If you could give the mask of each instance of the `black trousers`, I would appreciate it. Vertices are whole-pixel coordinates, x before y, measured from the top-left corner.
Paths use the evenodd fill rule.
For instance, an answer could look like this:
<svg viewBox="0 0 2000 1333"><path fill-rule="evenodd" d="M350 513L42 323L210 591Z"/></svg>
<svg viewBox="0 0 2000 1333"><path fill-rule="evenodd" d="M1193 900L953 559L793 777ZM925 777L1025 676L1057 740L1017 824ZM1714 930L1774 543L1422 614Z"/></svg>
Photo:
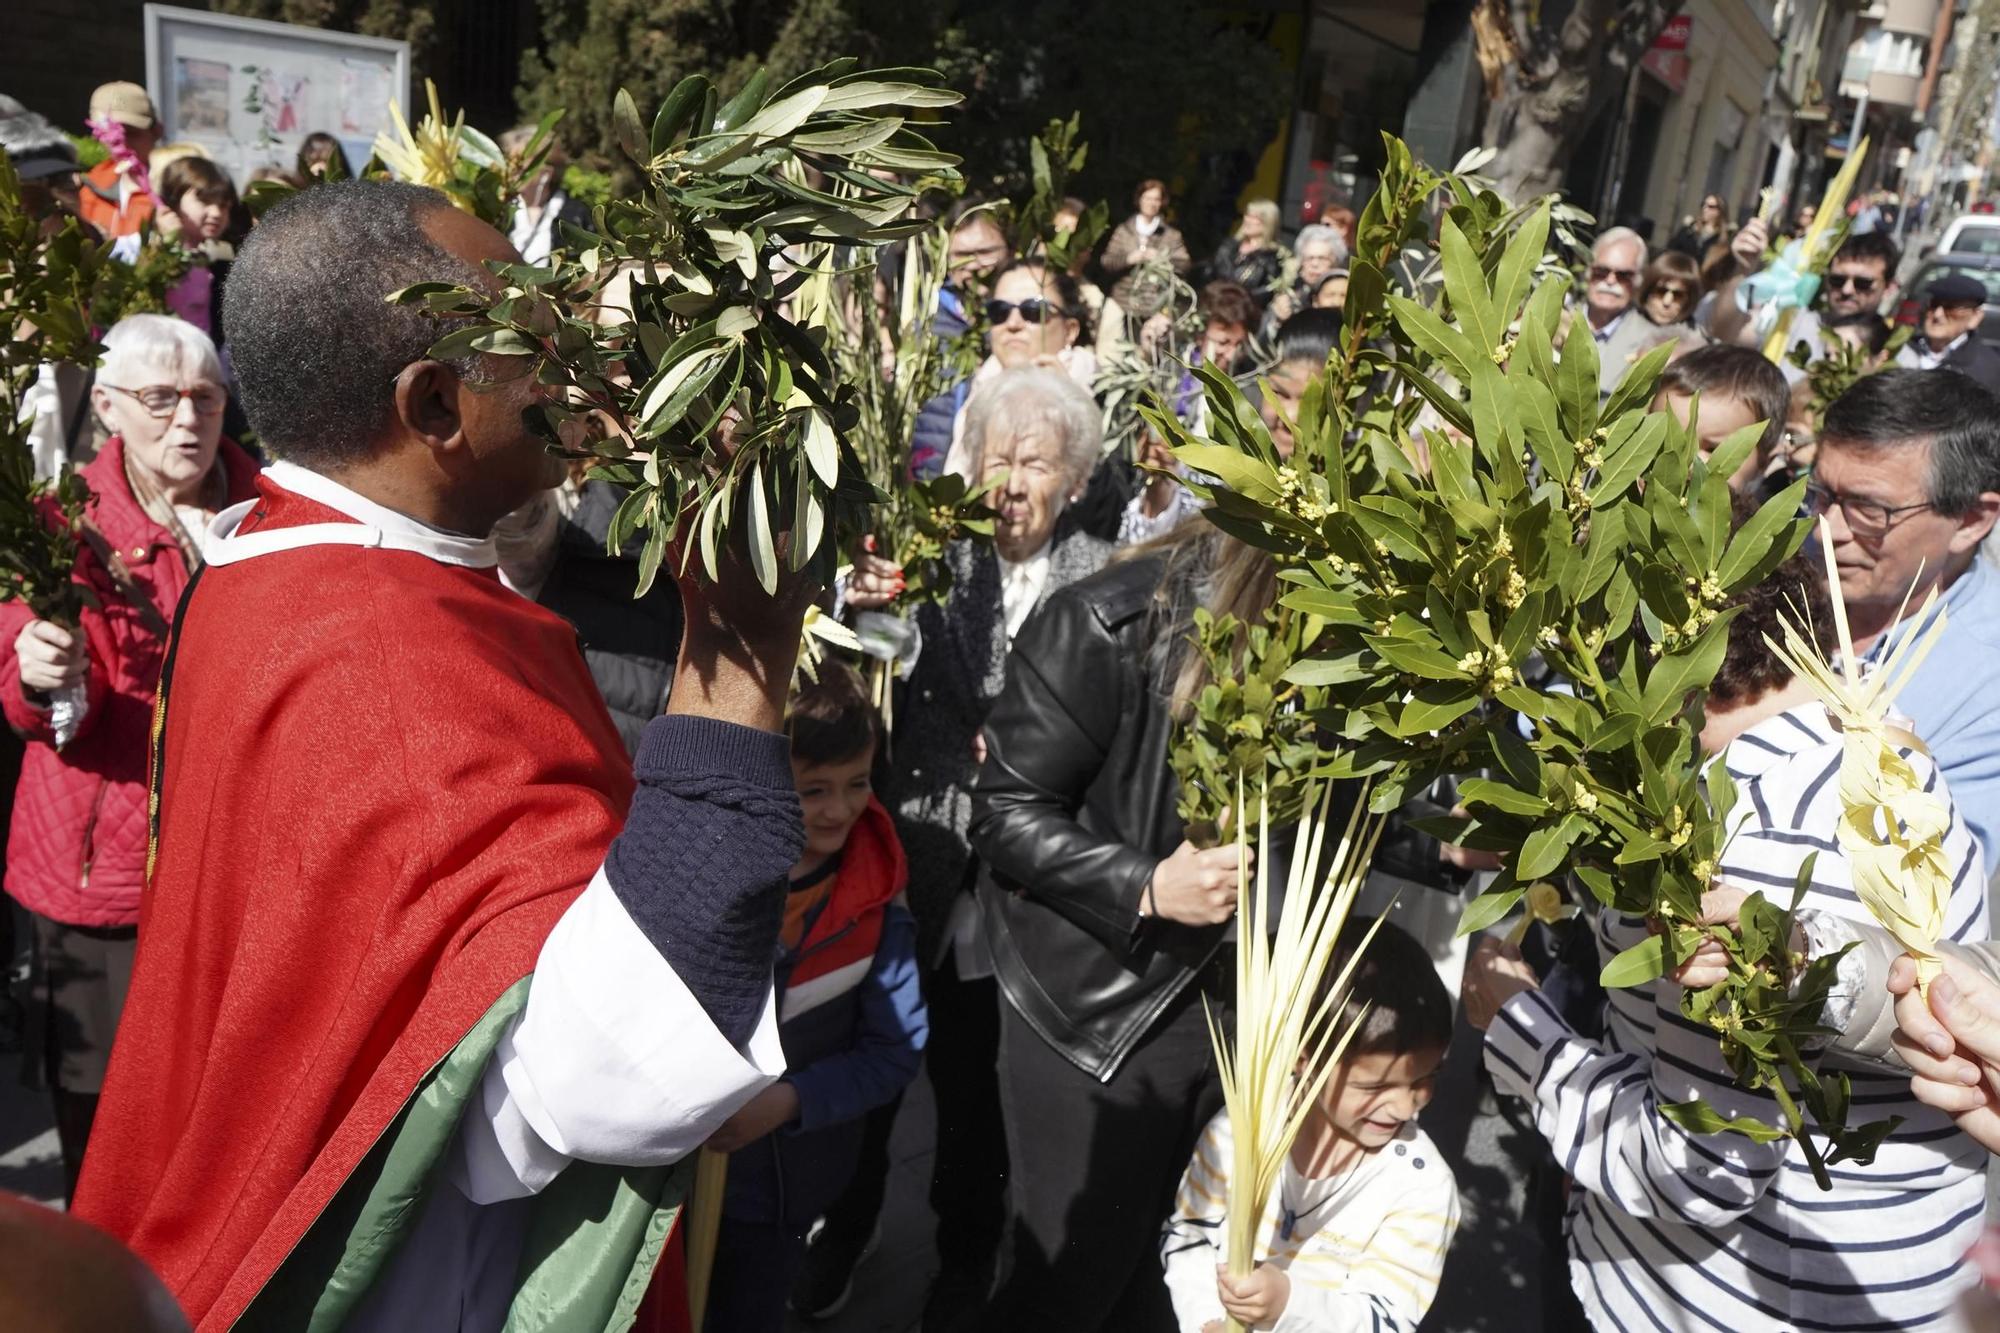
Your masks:
<svg viewBox="0 0 2000 1333"><path fill-rule="evenodd" d="M1173 1332L1177 1327L1159 1256L1160 1233L1196 1141L1222 1102L1199 986L1190 986L1158 1020L1108 1083L1081 1071L1042 1040L1009 1004L1001 1007L1000 1089L1012 1169L1013 1266L982 1327L993 1331L1057 1327L1072 1333L1103 1329L1119 1333Z"/></svg>
<svg viewBox="0 0 2000 1333"><path fill-rule="evenodd" d="M997 1067L1001 1000L991 977L961 982L950 957L926 978L925 994L931 1027L924 1060L936 1107L936 1144L929 1200L937 1221L936 1244L943 1265L980 1268L992 1263L1004 1231L1009 1158L1001 1117ZM828 1234L849 1240L856 1252L880 1218L889 1167L889 1139L902 1102L901 1098L870 1113L853 1179L824 1217Z"/></svg>
<svg viewBox="0 0 2000 1333"><path fill-rule="evenodd" d="M937 1245L943 1266L982 1269L992 1264L1004 1232L1009 1155L1000 1098L998 1065L1002 1000L992 977L962 982L950 957L933 975L927 994L931 1027L926 1064L936 1107L937 1139L929 1201L938 1220Z"/></svg>

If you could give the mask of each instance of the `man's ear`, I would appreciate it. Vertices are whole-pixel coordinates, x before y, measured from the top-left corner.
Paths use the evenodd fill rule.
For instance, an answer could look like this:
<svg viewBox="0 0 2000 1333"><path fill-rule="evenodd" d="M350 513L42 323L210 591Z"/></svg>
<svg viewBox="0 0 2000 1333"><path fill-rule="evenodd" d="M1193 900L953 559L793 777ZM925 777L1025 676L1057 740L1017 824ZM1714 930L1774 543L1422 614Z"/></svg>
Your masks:
<svg viewBox="0 0 2000 1333"><path fill-rule="evenodd" d="M462 386L458 374L449 366L439 361L425 360L407 365L395 380L394 398L399 427L407 434L418 438L435 451L452 451L463 445L463 422L459 407Z"/></svg>
<svg viewBox="0 0 2000 1333"><path fill-rule="evenodd" d="M1995 526L1996 520L2000 520L2000 493L1986 492L1979 496L1973 507L1957 519L1959 525L1950 542L1951 553L1958 554L1976 550Z"/></svg>

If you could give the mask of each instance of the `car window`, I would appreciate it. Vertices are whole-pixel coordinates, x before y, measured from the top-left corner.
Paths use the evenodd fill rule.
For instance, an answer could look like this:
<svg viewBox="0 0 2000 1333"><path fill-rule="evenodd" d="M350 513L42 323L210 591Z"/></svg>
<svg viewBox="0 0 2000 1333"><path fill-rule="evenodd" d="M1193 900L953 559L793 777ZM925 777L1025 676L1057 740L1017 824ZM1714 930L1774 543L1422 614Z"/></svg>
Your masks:
<svg viewBox="0 0 2000 1333"><path fill-rule="evenodd" d="M1988 305L2000 304L2000 269L1991 269L1980 267L1933 262L1925 265L1912 289L1920 300L1936 280L1948 275L1960 275L1973 278L1985 286L1987 293L1986 301Z"/></svg>
<svg viewBox="0 0 2000 1333"><path fill-rule="evenodd" d="M2000 255L2000 221L1964 221L1954 225L1951 241L1947 249L1955 253L1969 253L1987 255Z"/></svg>

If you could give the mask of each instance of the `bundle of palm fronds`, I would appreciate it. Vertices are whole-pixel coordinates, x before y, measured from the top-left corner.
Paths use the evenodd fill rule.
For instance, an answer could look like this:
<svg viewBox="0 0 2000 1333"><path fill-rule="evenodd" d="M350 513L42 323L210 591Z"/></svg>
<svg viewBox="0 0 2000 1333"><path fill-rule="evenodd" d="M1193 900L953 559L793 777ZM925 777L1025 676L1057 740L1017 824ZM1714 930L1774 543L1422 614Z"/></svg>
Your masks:
<svg viewBox="0 0 2000 1333"><path fill-rule="evenodd" d="M1873 916L1917 960L1919 989L1925 991L1941 965L1936 953L1953 884L1953 869L1943 850L1952 815L1945 799L1925 789L1903 750L1925 751L1922 741L1891 715L1891 707L1946 628L1947 616L1932 587L1910 624L1879 667L1865 672L1855 652L1828 528L1822 518L1820 528L1841 656L1837 670L1817 654L1809 628L1787 620L1781 642L1765 638L1797 676L1809 682L1843 732L1839 783L1842 812L1835 836L1851 865L1854 891Z"/></svg>
<svg viewBox="0 0 2000 1333"><path fill-rule="evenodd" d="M1275 857L1268 803L1260 804L1254 892L1245 871L1238 905L1234 1042L1227 1041L1213 1011L1208 1018L1233 1137L1227 1192L1226 1258L1231 1276L1247 1277L1256 1265L1264 1218L1292 1145L1334 1073L1364 1013L1340 1024L1351 977L1367 943L1353 953L1322 997L1321 984L1366 876L1386 817L1369 813L1365 791L1357 800L1329 860L1325 859L1332 790L1325 788L1298 827L1275 924L1270 921L1271 864ZM1240 795L1236 844L1250 848Z"/></svg>

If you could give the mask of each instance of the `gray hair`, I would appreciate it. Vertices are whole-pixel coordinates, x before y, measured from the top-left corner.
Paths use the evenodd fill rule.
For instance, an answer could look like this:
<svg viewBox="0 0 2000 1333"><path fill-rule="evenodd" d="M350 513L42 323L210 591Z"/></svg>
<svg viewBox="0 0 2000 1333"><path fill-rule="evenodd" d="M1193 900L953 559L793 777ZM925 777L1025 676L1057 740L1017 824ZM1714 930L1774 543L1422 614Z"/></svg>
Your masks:
<svg viewBox="0 0 2000 1333"><path fill-rule="evenodd" d="M1638 253L1636 267L1643 270L1648 262L1648 246L1643 237L1630 227L1614 226L1601 233L1592 246L1593 260L1611 245L1628 241L1637 247Z"/></svg>
<svg viewBox="0 0 2000 1333"><path fill-rule="evenodd" d="M134 390L161 382L156 376L178 379L184 375L198 375L222 386L224 379L217 350L207 334L184 320L160 314L132 314L119 321L104 336L105 351L99 375L101 383Z"/></svg>
<svg viewBox="0 0 2000 1333"><path fill-rule="evenodd" d="M1322 245L1332 247L1335 266L1343 265L1349 257L1349 251L1344 235L1339 229L1323 222L1304 226L1297 235L1293 247L1296 254L1302 255L1309 246Z"/></svg>
<svg viewBox="0 0 2000 1333"><path fill-rule="evenodd" d="M1063 370L1031 365L1003 371L972 393L965 412L964 440L975 479L982 473L987 440L1040 428L1054 432L1059 442L1064 469L1072 489L1083 486L1101 456L1102 428L1100 414L1092 397Z"/></svg>
<svg viewBox="0 0 2000 1333"><path fill-rule="evenodd" d="M458 324L386 302L387 295L419 281L442 281L478 287L490 283L486 273L442 248L424 229L424 219L453 207L443 194L413 184L376 180L347 180L302 190L266 213L243 246L230 275L224 322L244 410L261 442L291 461L316 469L336 468L366 459L394 413L393 382L406 366L428 358L430 346ZM476 378L479 356L449 362L463 375Z"/></svg>

